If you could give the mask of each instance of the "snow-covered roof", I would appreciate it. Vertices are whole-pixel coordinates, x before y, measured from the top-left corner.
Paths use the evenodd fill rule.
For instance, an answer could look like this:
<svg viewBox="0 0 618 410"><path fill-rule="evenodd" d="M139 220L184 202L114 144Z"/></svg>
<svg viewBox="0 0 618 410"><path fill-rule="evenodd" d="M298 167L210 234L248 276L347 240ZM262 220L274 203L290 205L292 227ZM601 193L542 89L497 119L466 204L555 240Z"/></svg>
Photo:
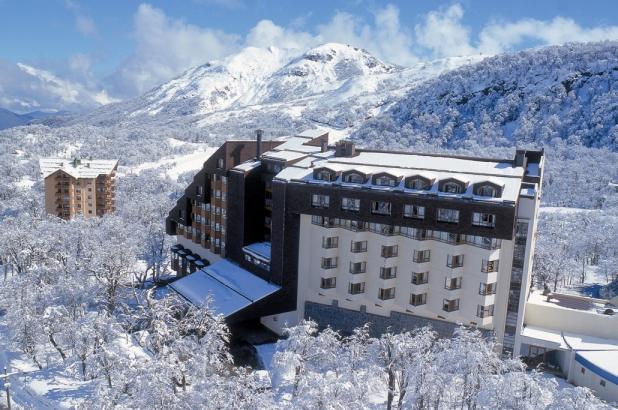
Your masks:
<svg viewBox="0 0 618 410"><path fill-rule="evenodd" d="M616 385L618 385L618 350L612 351L582 351L576 353L575 360L583 366L594 372L601 377L611 382Z"/></svg>
<svg viewBox="0 0 618 410"><path fill-rule="evenodd" d="M271 257L271 242L260 242L258 243L254 243L243 247L243 251L253 256L266 261L270 263Z"/></svg>
<svg viewBox="0 0 618 410"><path fill-rule="evenodd" d="M84 159L78 160L62 158L41 158L39 161L40 168L43 179L59 170L67 173L75 178L94 178L100 175L106 175L111 173L117 165L118 161L116 160L100 160Z"/></svg>
<svg viewBox="0 0 618 410"><path fill-rule="evenodd" d="M318 128L316 129L308 129L303 131L296 135L301 137L316 138L328 133L328 130Z"/></svg>
<svg viewBox="0 0 618 410"><path fill-rule="evenodd" d="M527 325L521 330L522 342L554 349L584 351L618 351L618 340L602 338L581 334L536 326Z"/></svg>
<svg viewBox="0 0 618 410"><path fill-rule="evenodd" d="M210 295L212 303L211 307L214 311L226 317L247 307L253 303L277 291L280 287L264 280L226 259L221 259L215 263L174 282L169 286L194 305L199 306L204 305Z"/></svg>
<svg viewBox="0 0 618 410"><path fill-rule="evenodd" d="M522 342L525 343L538 346L542 346L551 349L555 349L568 350L568 346L560 331L552 329L548 329L529 325L523 328L521 332Z"/></svg>

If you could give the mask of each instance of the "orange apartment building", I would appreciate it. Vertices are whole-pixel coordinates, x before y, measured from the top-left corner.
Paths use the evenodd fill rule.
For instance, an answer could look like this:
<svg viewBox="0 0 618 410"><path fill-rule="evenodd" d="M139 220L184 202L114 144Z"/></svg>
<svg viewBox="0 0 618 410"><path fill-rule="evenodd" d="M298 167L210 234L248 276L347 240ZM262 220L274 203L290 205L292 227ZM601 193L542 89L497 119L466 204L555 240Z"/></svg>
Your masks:
<svg viewBox="0 0 618 410"><path fill-rule="evenodd" d="M46 212L67 220L79 215L86 217L102 216L107 213L115 212L115 178L118 160L93 160L53 158L44 158L39 161L41 172L44 179L45 197L45 206Z"/></svg>

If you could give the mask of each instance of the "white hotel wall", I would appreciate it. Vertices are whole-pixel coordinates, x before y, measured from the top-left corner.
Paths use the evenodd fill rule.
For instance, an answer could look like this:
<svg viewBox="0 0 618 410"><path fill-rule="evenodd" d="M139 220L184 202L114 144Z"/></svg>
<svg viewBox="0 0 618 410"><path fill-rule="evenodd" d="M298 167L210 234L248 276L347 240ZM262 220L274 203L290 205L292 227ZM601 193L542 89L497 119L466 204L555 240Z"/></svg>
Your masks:
<svg viewBox="0 0 618 410"><path fill-rule="evenodd" d="M331 305L334 299L341 308L357 310L364 304L368 313L389 316L391 311L396 311L433 319L441 316L448 322L468 324L475 321L478 326L487 329L496 329L499 341L503 332L511 268L513 243L503 239L501 249L489 250L469 245L454 245L432 240L419 241L399 235L386 236L371 232L355 232L342 228L327 228L311 224L311 215L301 215L299 256L298 309L299 318L304 317L304 303L308 301ZM462 289L449 291L444 288L445 278L451 274L462 277ZM411 273L421 271L430 271L428 284L418 286L411 284ZM485 305L495 304L494 317L482 319L476 316L478 304ZM431 249L431 262L418 264L413 262L413 251ZM452 269L446 266L447 255L464 254L464 267ZM490 260L500 259L499 272L481 273L482 259ZM379 271L382 266L397 266L397 278L385 280L379 278ZM480 282L486 283L497 282L497 295L485 296L479 294ZM410 294L427 292L427 305L415 307L409 304ZM460 298L460 310L448 313L442 310L443 299L453 299ZM367 261L366 273L356 274L349 273L349 261ZM365 294L348 295L348 282L366 282ZM396 299L383 301L378 298L379 287L385 288L396 287ZM398 256L394 258L381 258L381 245L398 245ZM328 271L321 268L321 258L338 256L338 267ZM337 276L337 287L333 289L320 289L320 278ZM367 240L367 253L351 253L350 242ZM322 249L322 237L339 237L338 248Z"/></svg>

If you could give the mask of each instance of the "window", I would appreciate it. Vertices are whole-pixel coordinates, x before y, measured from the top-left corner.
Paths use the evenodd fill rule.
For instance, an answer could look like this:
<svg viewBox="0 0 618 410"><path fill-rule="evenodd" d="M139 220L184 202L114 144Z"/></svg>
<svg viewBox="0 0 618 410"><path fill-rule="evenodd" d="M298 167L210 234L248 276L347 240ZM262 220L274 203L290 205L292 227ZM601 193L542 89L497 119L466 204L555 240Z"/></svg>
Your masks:
<svg viewBox="0 0 618 410"><path fill-rule="evenodd" d="M350 249L352 253L359 253L366 252L367 250L367 241L352 241L351 244L351 249Z"/></svg>
<svg viewBox="0 0 618 410"><path fill-rule="evenodd" d="M380 201L372 201L372 214L390 215L391 213L391 204L390 202Z"/></svg>
<svg viewBox="0 0 618 410"><path fill-rule="evenodd" d="M341 205L343 210L346 210L358 212L360 209L360 199L343 197L345 198L342 198L342 205Z"/></svg>
<svg viewBox="0 0 618 410"><path fill-rule="evenodd" d="M457 193L455 194L461 193L464 191L463 186L461 183L453 182L447 182L443 184L442 192L451 193Z"/></svg>
<svg viewBox="0 0 618 410"><path fill-rule="evenodd" d="M323 289L328 289L335 288L336 286L336 277L332 277L330 278L321 278L321 283L320 287Z"/></svg>
<svg viewBox="0 0 618 410"><path fill-rule="evenodd" d="M415 250L413 256L413 261L416 263L425 263L430 261L430 250Z"/></svg>
<svg viewBox="0 0 618 410"><path fill-rule="evenodd" d="M423 305L426 304L427 296L426 292L421 294L411 294L410 297L410 305L417 306Z"/></svg>
<svg viewBox="0 0 618 410"><path fill-rule="evenodd" d="M456 223L460 222L459 221L459 210L440 208L438 208L437 213L437 220L441 222Z"/></svg>
<svg viewBox="0 0 618 410"><path fill-rule="evenodd" d="M343 177L344 182L361 184L366 182L365 181L365 177L361 174L357 173L349 173Z"/></svg>
<svg viewBox="0 0 618 410"><path fill-rule="evenodd" d="M482 266L481 270L483 273L496 272L498 271L499 267L499 260L494 260L490 261L486 260L482 260Z"/></svg>
<svg viewBox="0 0 618 410"><path fill-rule="evenodd" d="M217 168L222 169L224 168L224 158L221 158L217 159Z"/></svg>
<svg viewBox="0 0 618 410"><path fill-rule="evenodd" d="M383 258L387 258L396 257L398 254L398 245L394 245L386 246L382 245L381 250L381 255Z"/></svg>
<svg viewBox="0 0 618 410"><path fill-rule="evenodd" d="M220 199L221 197L221 190L215 190L215 198Z"/></svg>
<svg viewBox="0 0 618 410"><path fill-rule="evenodd" d="M491 197L498 197L498 190L495 186L489 185L481 185L477 190L476 194L480 196Z"/></svg>
<svg viewBox="0 0 618 410"><path fill-rule="evenodd" d="M455 299L451 300L447 299L443 299L443 310L447 312L451 312L459 310L459 299Z"/></svg>
<svg viewBox="0 0 618 410"><path fill-rule="evenodd" d="M484 296L487 295L494 295L496 292L496 283L480 283L479 292L479 294Z"/></svg>
<svg viewBox="0 0 618 410"><path fill-rule="evenodd" d="M461 277L458 277L454 278L446 278L445 281L445 289L450 290L462 289L461 288L462 283L462 279Z"/></svg>
<svg viewBox="0 0 618 410"><path fill-rule="evenodd" d="M316 171L314 176L316 180L329 181L336 179L336 174L328 170L324 169Z"/></svg>
<svg viewBox="0 0 618 410"><path fill-rule="evenodd" d="M472 220L472 224L476 226L489 227L495 227L496 215L487 213L474 212L473 215Z"/></svg>
<svg viewBox="0 0 618 410"><path fill-rule="evenodd" d="M493 316L494 312L494 304L486 306L478 305L477 306L477 317L484 318Z"/></svg>
<svg viewBox="0 0 618 410"><path fill-rule="evenodd" d="M328 208L329 206L329 196L327 195L317 194L313 194L312 197L312 206L315 208Z"/></svg>
<svg viewBox="0 0 618 410"><path fill-rule="evenodd" d="M581 373L584 374L585 374L585 368L582 367L580 370Z"/></svg>
<svg viewBox="0 0 618 410"><path fill-rule="evenodd" d="M418 190L426 190L430 188L431 186L430 182L428 180L418 177L414 177L412 178L408 178L405 183L406 187L406 188Z"/></svg>
<svg viewBox="0 0 618 410"><path fill-rule="evenodd" d="M198 185L197 188L197 195L201 196L202 194L203 196L203 187L202 185Z"/></svg>
<svg viewBox="0 0 618 410"><path fill-rule="evenodd" d="M429 272L413 272L412 274L412 278L411 283L415 285L420 285L428 283L428 278Z"/></svg>
<svg viewBox="0 0 618 410"><path fill-rule="evenodd" d="M384 186L395 186L397 182L395 178L387 176L382 175L374 178L374 183L375 185Z"/></svg>
<svg viewBox="0 0 618 410"><path fill-rule="evenodd" d="M322 247L326 249L335 248L339 247L338 246L338 237L323 237L322 240Z"/></svg>
<svg viewBox="0 0 618 410"><path fill-rule="evenodd" d="M404 217L419 219L424 219L425 213L425 207L416 205L405 204L404 207Z"/></svg>
<svg viewBox="0 0 618 410"><path fill-rule="evenodd" d="M397 271L397 267L381 267L380 269L380 273L379 275L381 279L391 279L396 278Z"/></svg>
<svg viewBox="0 0 618 410"><path fill-rule="evenodd" d="M322 269L333 269L337 268L337 261L338 261L337 257L324 258L324 256L321 261L321 265Z"/></svg>
<svg viewBox="0 0 618 410"><path fill-rule="evenodd" d="M452 268L458 268L463 266L464 260L464 255L462 254L460 255L448 255L447 258L447 267Z"/></svg>
<svg viewBox="0 0 618 410"><path fill-rule="evenodd" d="M602 387L606 387L606 381L604 380L600 380L600 384Z"/></svg>
<svg viewBox="0 0 618 410"><path fill-rule="evenodd" d="M365 282L360 282L362 283L349 283L348 293L351 294L360 294L365 292Z"/></svg>
<svg viewBox="0 0 618 410"><path fill-rule="evenodd" d="M355 274L362 273L366 272L366 262L362 261L364 262L350 262L349 271L350 273Z"/></svg>
<svg viewBox="0 0 618 410"><path fill-rule="evenodd" d="M380 288L378 294L378 298L381 300L385 300L394 299L395 297L395 288L393 287L391 288L385 288L387 289Z"/></svg>

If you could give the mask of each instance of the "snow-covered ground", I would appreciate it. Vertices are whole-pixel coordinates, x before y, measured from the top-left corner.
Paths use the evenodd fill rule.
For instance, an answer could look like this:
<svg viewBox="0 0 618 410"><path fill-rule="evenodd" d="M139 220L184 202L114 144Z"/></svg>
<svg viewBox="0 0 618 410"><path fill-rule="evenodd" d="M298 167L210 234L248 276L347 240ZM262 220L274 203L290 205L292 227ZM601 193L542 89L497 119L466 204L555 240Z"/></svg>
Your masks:
<svg viewBox="0 0 618 410"><path fill-rule="evenodd" d="M218 148L210 147L205 144L194 144L190 144L194 149L191 153L185 154L170 157L166 157L154 162L147 162L134 167L129 167L119 166L119 175L125 175L138 174L145 170L161 168L162 172L175 181L181 174L186 172L197 171L202 168L203 164ZM190 143L181 143L181 145Z"/></svg>

